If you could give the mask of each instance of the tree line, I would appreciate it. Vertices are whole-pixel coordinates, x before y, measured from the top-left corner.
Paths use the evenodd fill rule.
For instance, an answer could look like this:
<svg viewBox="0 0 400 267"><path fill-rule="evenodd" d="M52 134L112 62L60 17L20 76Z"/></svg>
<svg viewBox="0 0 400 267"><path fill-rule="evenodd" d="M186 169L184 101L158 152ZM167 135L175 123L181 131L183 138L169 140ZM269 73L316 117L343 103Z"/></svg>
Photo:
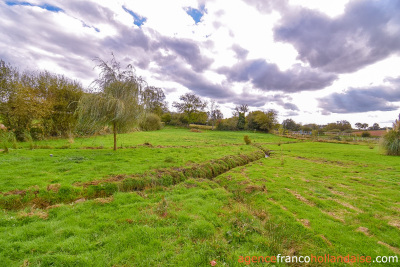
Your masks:
<svg viewBox="0 0 400 267"><path fill-rule="evenodd" d="M291 119L286 119L280 125L277 119L278 113L274 109L249 111L248 104L236 105L231 118L224 118L219 105L214 99L208 102L193 93L187 93L180 96L179 100L172 103L177 112L169 111L164 92L161 88L148 85L144 79L136 75L134 67L130 64L123 68L113 55L111 62L107 62L99 58L95 58L100 73L98 78L94 80L89 89L85 89L78 81L70 79L64 76L45 71L37 72L21 71L0 59L0 122L15 135L16 140L39 139L50 137L77 135L90 135L105 129L114 134L115 150L117 133L124 132L137 128L144 130L156 130L161 128L162 122L169 125L182 126L187 126L191 124L210 125L213 129L230 131L245 130L255 130L265 132L269 132L280 129L292 131L321 131L344 132L353 130L351 124L345 120L335 122L324 125L310 124L302 125ZM375 123L369 128L367 123L357 123L356 127L360 129L379 129L379 125Z"/></svg>

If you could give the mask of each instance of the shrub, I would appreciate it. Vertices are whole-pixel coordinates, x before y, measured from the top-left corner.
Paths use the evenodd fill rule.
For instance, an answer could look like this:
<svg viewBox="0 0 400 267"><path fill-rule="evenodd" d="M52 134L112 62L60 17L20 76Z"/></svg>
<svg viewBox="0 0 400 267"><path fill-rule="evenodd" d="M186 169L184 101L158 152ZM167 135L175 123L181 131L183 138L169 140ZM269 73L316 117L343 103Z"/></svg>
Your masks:
<svg viewBox="0 0 400 267"><path fill-rule="evenodd" d="M188 126L192 129L208 130L212 130L212 126L202 125L195 124L191 124Z"/></svg>
<svg viewBox="0 0 400 267"><path fill-rule="evenodd" d="M244 140L246 144L246 145L250 145L251 144L251 140L248 135L246 135L244 136Z"/></svg>
<svg viewBox="0 0 400 267"><path fill-rule="evenodd" d="M2 148L3 146L3 151L4 153L8 153L9 152L8 147L11 143L13 147L15 150L17 147L17 143L16 138L14 133L10 131L11 132L3 131L5 130L0 130L0 141Z"/></svg>
<svg viewBox="0 0 400 267"><path fill-rule="evenodd" d="M141 129L145 131L151 131L160 130L162 127L162 125L160 117L158 115L151 113L146 116L146 117L140 124Z"/></svg>
<svg viewBox="0 0 400 267"><path fill-rule="evenodd" d="M371 133L369 132L363 132L361 135L361 137L371 137Z"/></svg>
<svg viewBox="0 0 400 267"><path fill-rule="evenodd" d="M400 115L399 113L399 118L394 121L393 125L393 129L387 132L381 139L381 146L386 150L386 154L389 155L400 155Z"/></svg>
<svg viewBox="0 0 400 267"><path fill-rule="evenodd" d="M392 130L391 130L385 134L382 138L381 141L381 145L384 149L385 150L387 155L400 155L400 131Z"/></svg>

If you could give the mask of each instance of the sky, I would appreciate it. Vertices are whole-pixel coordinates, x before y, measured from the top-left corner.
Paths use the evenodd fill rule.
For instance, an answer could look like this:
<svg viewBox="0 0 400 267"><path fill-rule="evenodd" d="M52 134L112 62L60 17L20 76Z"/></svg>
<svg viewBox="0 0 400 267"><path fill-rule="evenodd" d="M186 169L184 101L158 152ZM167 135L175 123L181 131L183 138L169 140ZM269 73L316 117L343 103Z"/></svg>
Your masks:
<svg viewBox="0 0 400 267"><path fill-rule="evenodd" d="M225 117L231 117L234 106L248 103L250 111L275 109L278 113L280 122L289 118L304 124L311 123L324 124L346 119L353 125L358 122L390 127L400 112L400 15L400 0L338 0L332 1L310 0L161 0L101 1L63 0L43 1L32 0L22 1L6 1L0 0L0 58L21 70L46 70L79 80L86 87L98 76L94 58L99 57L110 62L112 52L121 65L133 64L137 75L144 77L148 84L163 88L172 111L172 102L179 101L179 96L190 91L205 99L218 102Z"/></svg>

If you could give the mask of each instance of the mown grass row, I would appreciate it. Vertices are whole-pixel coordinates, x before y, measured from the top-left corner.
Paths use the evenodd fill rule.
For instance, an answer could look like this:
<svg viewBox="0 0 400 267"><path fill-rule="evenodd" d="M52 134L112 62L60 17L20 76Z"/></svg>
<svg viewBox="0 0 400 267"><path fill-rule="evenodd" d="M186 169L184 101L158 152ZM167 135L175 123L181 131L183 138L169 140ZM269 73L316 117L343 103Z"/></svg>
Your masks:
<svg viewBox="0 0 400 267"><path fill-rule="evenodd" d="M122 192L137 191L151 188L159 186L170 186L181 182L190 178L202 178L211 179L233 168L244 165L262 158L266 156L267 151L259 150L251 153L226 156L215 160L211 160L201 164L196 164L189 167L163 169L150 171L142 175L119 175L114 179L108 179L97 181L93 181L80 187L74 186L54 184L49 185L45 188L34 187L27 190L17 190L7 193L3 193L0 197L0 207L9 210L15 210L30 206L38 208L45 208L60 203L70 203L82 199L90 199L107 197L117 192Z"/></svg>

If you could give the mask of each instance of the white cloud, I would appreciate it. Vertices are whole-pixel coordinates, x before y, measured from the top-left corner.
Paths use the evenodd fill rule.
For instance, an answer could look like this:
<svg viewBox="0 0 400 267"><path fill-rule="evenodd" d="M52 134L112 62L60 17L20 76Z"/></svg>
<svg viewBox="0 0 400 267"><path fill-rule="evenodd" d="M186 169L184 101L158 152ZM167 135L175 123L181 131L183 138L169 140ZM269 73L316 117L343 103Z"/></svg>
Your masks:
<svg viewBox="0 0 400 267"><path fill-rule="evenodd" d="M400 57L390 53L379 61L363 61L361 68L339 75L337 79L317 64L312 69L307 61L301 61L296 46L288 42L277 42L275 34L277 25L304 7L329 15L323 21L328 23L346 12L345 7L349 0L324 1L316 0L290 0L288 6L285 1L272 1L270 5L260 0L203 1L189 0L166 1L162 0L130 1L59 1L52 1L51 5L61 8L64 12L51 12L39 7L19 6L9 6L0 1L0 58L24 69L45 69L80 79L87 85L96 76L91 59L97 56L108 60L112 51L122 63L135 62L138 74L144 76L149 84L170 89L166 99L172 103L181 94L190 90L207 98L214 98L226 104L221 105L226 117L231 115L230 108L241 101L250 105L252 110L276 108L282 116L289 113L284 108L297 106L300 110L294 119L305 122L316 122L320 123L344 119L357 119L364 114L346 115L340 114L322 115L316 99L351 88L383 84L386 77L397 77ZM227 74L236 67L246 66L246 62L259 62L265 73L248 73L247 77L236 75L236 80ZM200 4L205 4L206 12L198 24L185 12L184 7L199 8ZM383 25L382 31L394 37L400 28L399 20L393 19ZM388 115L392 116L394 111L365 114L365 120L383 122ZM147 19L141 28L133 24L133 17L121 7L124 7ZM325 49L320 48L321 58L328 65L336 59L323 58ZM299 36L297 46L307 49L303 36ZM306 58L313 63L313 52L306 50ZM304 24L305 32L311 31L313 25ZM329 33L321 32L326 38L325 42L329 43ZM315 85L315 88L304 88L304 84ZM29 3L39 5L44 3L36 0ZM271 85L279 89L271 92ZM367 22L359 20L360 26ZM313 36L317 42L319 36ZM286 78L287 86L282 81ZM226 72L221 73L222 66ZM258 90L255 85L265 91ZM287 20L293 23L297 20ZM346 21L340 21L344 26Z"/></svg>

